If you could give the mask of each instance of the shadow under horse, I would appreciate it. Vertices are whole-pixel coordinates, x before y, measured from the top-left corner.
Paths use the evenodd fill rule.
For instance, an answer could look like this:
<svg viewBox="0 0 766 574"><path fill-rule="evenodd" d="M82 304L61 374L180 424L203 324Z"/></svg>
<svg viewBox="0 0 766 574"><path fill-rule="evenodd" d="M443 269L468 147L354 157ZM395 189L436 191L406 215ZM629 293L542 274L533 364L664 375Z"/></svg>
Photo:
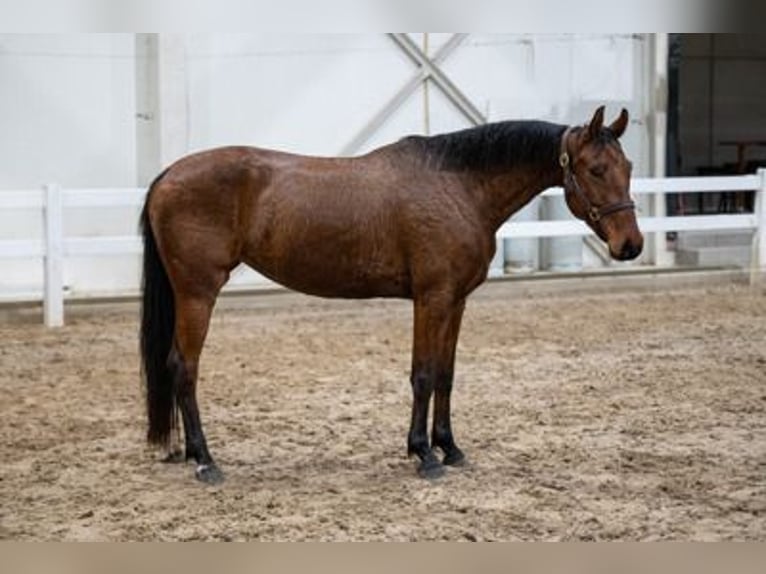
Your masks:
<svg viewBox="0 0 766 574"><path fill-rule="evenodd" d="M604 125L604 107L600 107L586 125L573 127L538 121L506 121L431 137L411 136L356 158L309 157L250 147L227 147L189 155L169 167L152 183L141 218L145 246L141 346L148 416L148 442L168 448L168 460L196 460L196 477L211 484L224 478L207 449L196 398L199 361L216 298L234 268L243 263L290 289L322 297L355 298L392 297L414 300L414 327L411 376L413 399L407 451L419 458L418 474L431 478L443 474L445 465L460 465L466 458L455 442L449 416L456 348L466 297L485 280L495 249L495 234L500 225L546 188L563 185L568 208L605 242L613 259L630 260L641 254L643 240L629 193L631 165L618 142L629 122L625 109L611 125ZM179 413L184 428L185 452L180 449ZM430 441L428 430L429 403L434 400Z"/></svg>

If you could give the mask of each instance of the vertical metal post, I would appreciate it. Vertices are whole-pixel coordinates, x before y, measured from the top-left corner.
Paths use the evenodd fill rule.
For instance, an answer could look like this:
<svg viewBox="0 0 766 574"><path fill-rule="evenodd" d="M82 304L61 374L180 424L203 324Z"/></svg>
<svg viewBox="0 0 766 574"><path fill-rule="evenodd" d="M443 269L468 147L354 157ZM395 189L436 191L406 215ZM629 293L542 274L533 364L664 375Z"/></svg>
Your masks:
<svg viewBox="0 0 766 574"><path fill-rule="evenodd" d="M157 33L141 33L134 35L136 60L135 66L136 122L136 155L137 183L142 186L147 186L162 169L162 161L160 155L161 144L160 139L160 121L159 106L160 102L159 85L159 66L158 59L159 45Z"/></svg>
<svg viewBox="0 0 766 574"><path fill-rule="evenodd" d="M60 327L64 325L63 285L63 204L60 186L53 184L47 184L45 188L44 220L45 224L45 248L44 263L45 267L44 280L44 323L46 327Z"/></svg>
<svg viewBox="0 0 766 574"><path fill-rule="evenodd" d="M159 116L156 120L159 129L160 165L165 167L189 152L189 103L186 49L186 40L184 34L162 34L157 36L157 56L156 67L157 81L156 96L158 100L157 105Z"/></svg>
<svg viewBox="0 0 766 574"><path fill-rule="evenodd" d="M766 168L762 168L758 170L759 182L759 187L756 191L754 210L757 224L757 228L753 240L753 251L751 261L751 271L750 282L752 286L757 285L761 282L763 275L766 270Z"/></svg>
<svg viewBox="0 0 766 574"><path fill-rule="evenodd" d="M669 104L671 97L676 95L670 93L669 74L669 66L670 58L679 58L676 45L672 54L669 34L655 33L651 46L651 69L650 114L649 129L651 156L650 160L652 177L663 178L667 176L668 134ZM668 249L665 232L657 232L651 239L648 248L653 265L666 268L674 263L673 254ZM666 197L664 193L655 193L649 200L650 213L655 217L664 217L666 213ZM672 172L674 166L670 166Z"/></svg>
<svg viewBox="0 0 766 574"><path fill-rule="evenodd" d="M429 84L427 76L423 81L423 105L424 127L424 135L428 136L431 135L430 113ZM423 52L427 58L430 58L429 39L429 33L425 32L423 35Z"/></svg>

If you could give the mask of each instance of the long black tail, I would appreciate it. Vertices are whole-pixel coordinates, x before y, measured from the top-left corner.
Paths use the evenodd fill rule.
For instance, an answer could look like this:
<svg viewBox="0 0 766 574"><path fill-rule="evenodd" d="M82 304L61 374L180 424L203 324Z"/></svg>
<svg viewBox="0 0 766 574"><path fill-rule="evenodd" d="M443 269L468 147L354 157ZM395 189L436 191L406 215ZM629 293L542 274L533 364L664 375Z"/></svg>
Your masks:
<svg viewBox="0 0 766 574"><path fill-rule="evenodd" d="M148 420L148 428L147 439L149 443L167 446L173 429L176 425L177 410L173 374L168 365L168 359L173 341L175 318L174 294L167 273L160 256L148 213L151 191L164 173L151 184L141 216L141 229L143 236L144 251L142 288L143 292L140 343Z"/></svg>

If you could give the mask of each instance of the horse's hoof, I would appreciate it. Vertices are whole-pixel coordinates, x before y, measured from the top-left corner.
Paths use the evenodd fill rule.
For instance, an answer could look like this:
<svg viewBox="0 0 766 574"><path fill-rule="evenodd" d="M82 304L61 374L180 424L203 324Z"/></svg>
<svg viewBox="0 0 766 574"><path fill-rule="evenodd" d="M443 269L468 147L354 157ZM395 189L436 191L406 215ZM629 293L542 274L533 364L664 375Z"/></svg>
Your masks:
<svg viewBox="0 0 766 574"><path fill-rule="evenodd" d="M201 464L196 467L195 474L196 478L200 481L207 484L212 485L221 484L224 480L224 475L215 464L205 465Z"/></svg>
<svg viewBox="0 0 766 574"><path fill-rule="evenodd" d="M186 459L184 452L181 450L175 450L168 453L162 460L163 463L167 463L171 464L176 463L185 463Z"/></svg>
<svg viewBox="0 0 766 574"><path fill-rule="evenodd" d="M445 469L441 462L434 456L431 456L422 461L418 468L418 475L422 478L433 480L442 477L445 473Z"/></svg>
<svg viewBox="0 0 766 574"><path fill-rule="evenodd" d="M458 448L456 446L453 450L446 454L442 462L445 465L457 467L464 467L467 463L466 458L462 451Z"/></svg>

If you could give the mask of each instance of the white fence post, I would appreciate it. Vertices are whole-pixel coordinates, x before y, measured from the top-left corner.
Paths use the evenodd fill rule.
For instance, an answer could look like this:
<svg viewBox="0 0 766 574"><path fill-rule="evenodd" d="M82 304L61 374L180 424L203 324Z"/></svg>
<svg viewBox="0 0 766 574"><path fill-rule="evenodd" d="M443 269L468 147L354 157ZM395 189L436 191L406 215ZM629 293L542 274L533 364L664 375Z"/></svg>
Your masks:
<svg viewBox="0 0 766 574"><path fill-rule="evenodd" d="M63 205L61 189L57 184L47 184L45 188L45 203L44 208L45 230L45 250L44 299L43 303L44 313L44 322L47 327L60 327L64 325L63 260Z"/></svg>
<svg viewBox="0 0 766 574"><path fill-rule="evenodd" d="M755 285L759 284L766 269L766 169L762 168L758 170L759 182L758 189L755 190L754 214L756 219L757 226L753 240L753 247L751 259L751 272L750 281L751 285Z"/></svg>

